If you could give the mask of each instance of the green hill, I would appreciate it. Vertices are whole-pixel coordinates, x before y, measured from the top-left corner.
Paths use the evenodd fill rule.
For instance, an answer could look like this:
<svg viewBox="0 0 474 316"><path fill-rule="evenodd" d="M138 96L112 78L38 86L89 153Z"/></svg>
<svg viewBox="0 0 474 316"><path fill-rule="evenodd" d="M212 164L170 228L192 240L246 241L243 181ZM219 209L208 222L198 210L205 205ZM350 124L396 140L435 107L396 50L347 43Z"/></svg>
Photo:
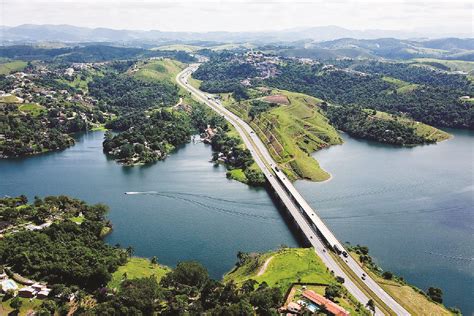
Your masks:
<svg viewBox="0 0 474 316"><path fill-rule="evenodd" d="M322 101L316 98L303 94L281 90L269 90L262 94L256 93L256 97L242 102L236 102L228 96L226 102L229 109L243 118L247 121L266 145L271 155L287 174L292 179L302 178L314 181L323 181L329 179L330 175L321 168L318 163L311 155L314 151L336 144L341 144L342 140L334 127L330 125L319 106ZM265 103L269 104L268 108L261 110Z"/></svg>

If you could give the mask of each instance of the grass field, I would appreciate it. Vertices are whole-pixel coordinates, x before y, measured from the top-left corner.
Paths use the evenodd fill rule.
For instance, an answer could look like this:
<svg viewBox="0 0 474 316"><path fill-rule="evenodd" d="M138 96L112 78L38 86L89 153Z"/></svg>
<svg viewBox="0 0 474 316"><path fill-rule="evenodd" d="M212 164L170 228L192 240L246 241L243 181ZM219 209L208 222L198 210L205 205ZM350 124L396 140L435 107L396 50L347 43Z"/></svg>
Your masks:
<svg viewBox="0 0 474 316"><path fill-rule="evenodd" d="M21 61L10 61L12 62L8 62L0 63L0 75L7 75L11 73L21 71L27 66L27 62Z"/></svg>
<svg viewBox="0 0 474 316"><path fill-rule="evenodd" d="M124 273L126 273L128 279L133 279L147 277L154 275L159 282L163 276L171 270L169 267L163 266L159 264L152 264L148 258L131 257L125 266L120 266L118 270L114 272L112 276L112 280L108 283L108 287L113 288L118 288L120 284L123 280Z"/></svg>
<svg viewBox="0 0 474 316"><path fill-rule="evenodd" d="M56 81L60 83L62 83L74 88L83 90L83 91L87 92L88 90L88 84L93 80L93 76L92 73L86 76L83 80L81 75L75 75L74 79L71 81L64 79L57 79Z"/></svg>
<svg viewBox="0 0 474 316"><path fill-rule="evenodd" d="M284 293L288 290L292 283L300 281L300 282L330 284L336 282L333 276L328 272L326 267L312 248L283 248L275 251L259 255L237 269L235 269L224 276L224 282L234 281L235 283L240 284L249 279L253 279L260 283L265 282L270 286L279 287ZM257 275L266 260L271 257L272 258L263 274Z"/></svg>
<svg viewBox="0 0 474 316"><path fill-rule="evenodd" d="M409 312L413 315L452 315L452 313L446 309L443 305L433 302L422 293L411 286L394 280L386 280L366 267L362 266L371 277L389 294ZM351 254L357 262L360 262L357 254L353 252Z"/></svg>
<svg viewBox="0 0 474 316"><path fill-rule="evenodd" d="M396 117L388 113L380 111L377 111L375 117L386 120L392 120L396 119L400 122L410 127L413 127L418 135L422 136L434 141L438 142L446 140L452 136L450 134L443 131L432 126L419 122L414 121L408 118L398 116Z"/></svg>
<svg viewBox="0 0 474 316"><path fill-rule="evenodd" d="M337 132L329 123L327 119L322 113L318 106L321 100L303 94L280 90L273 90L272 94L287 96L290 105L280 105L262 113L252 120L248 115L250 108L251 100L239 104L233 101L228 95L224 95L224 104L232 111L247 121L266 145L271 155L280 166L291 179L303 178L314 181L323 181L329 179L330 175L321 168L318 163L311 155L314 151L336 144L341 144L342 140Z"/></svg>
<svg viewBox="0 0 474 316"><path fill-rule="evenodd" d="M382 79L387 82L393 84L397 87L396 91L398 92L396 93L407 93L412 91L416 89L419 85L401 80L399 79L387 76L384 76Z"/></svg>
<svg viewBox="0 0 474 316"><path fill-rule="evenodd" d="M175 60L169 59L158 60L148 61L143 63L139 63L138 67L138 71L133 74L134 77L145 81L167 81L176 84L175 78L177 74L185 68L185 64Z"/></svg>
<svg viewBox="0 0 474 316"><path fill-rule="evenodd" d="M22 112L29 114L33 116L37 116L41 114L45 109L45 107L39 104L35 103L26 103L28 104L24 104L20 105L18 109Z"/></svg>
<svg viewBox="0 0 474 316"><path fill-rule="evenodd" d="M30 301L30 299L26 298L20 298L22 305L19 311L18 315L22 316L23 316L27 315L29 311L30 312L39 308L43 301L38 299L34 299ZM10 299L3 301L2 299L0 306L0 315L10 315L10 313L14 311L10 306L11 299ZM13 315L17 315L18 314L11 314Z"/></svg>
<svg viewBox="0 0 474 316"><path fill-rule="evenodd" d="M252 279L260 283L265 282L272 287L278 287L284 294L292 287L293 283L317 283L325 285L334 284L338 283L333 276L328 272L326 267L321 260L316 254L313 248L283 248L276 251L260 254L249 260L242 266L230 272L224 276L224 282L228 282L232 281L240 285L248 279ZM367 313L358 309L354 298L348 294L337 299L337 303L347 310L353 315L367 315ZM324 295L325 286L308 286L308 289L314 290L318 293ZM302 286L295 286L295 296L301 295L299 290ZM265 271L260 271L266 262L268 262Z"/></svg>
<svg viewBox="0 0 474 316"><path fill-rule="evenodd" d="M153 50L173 51L182 51L190 53L197 51L204 48L205 47L200 46L184 44L173 44L171 45L166 45L157 47L152 49Z"/></svg>
<svg viewBox="0 0 474 316"><path fill-rule="evenodd" d="M412 60L422 64L424 63L428 63L432 62L439 63L447 67L448 67L453 71L461 71L466 72L470 74L474 74L474 62L472 61L454 60L447 60L431 58L417 58Z"/></svg>

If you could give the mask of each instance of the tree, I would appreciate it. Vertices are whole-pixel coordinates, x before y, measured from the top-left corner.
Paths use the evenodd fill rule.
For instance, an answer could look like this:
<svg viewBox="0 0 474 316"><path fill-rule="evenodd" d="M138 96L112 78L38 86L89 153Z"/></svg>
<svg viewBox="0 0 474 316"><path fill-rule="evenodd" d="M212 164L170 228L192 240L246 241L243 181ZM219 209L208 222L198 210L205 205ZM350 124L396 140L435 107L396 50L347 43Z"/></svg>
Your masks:
<svg viewBox="0 0 474 316"><path fill-rule="evenodd" d="M370 310L375 314L375 304L373 300L374 299L369 299L366 305L366 307Z"/></svg>
<svg viewBox="0 0 474 316"><path fill-rule="evenodd" d="M132 246L128 246L126 249L126 252L129 257L132 257L134 252L134 248Z"/></svg>
<svg viewBox="0 0 474 316"><path fill-rule="evenodd" d="M339 285L330 285L326 287L325 292L325 297L329 299L330 300L334 301L336 297L341 297L342 291L342 287Z"/></svg>
<svg viewBox="0 0 474 316"><path fill-rule="evenodd" d="M443 294L442 290L439 288L431 287L429 288L428 289L427 294L430 298L431 299L436 302L441 303L443 302L443 297L442 299Z"/></svg>
<svg viewBox="0 0 474 316"><path fill-rule="evenodd" d="M393 273L389 271L385 271L382 273L382 277L387 280L391 280L393 277Z"/></svg>
<svg viewBox="0 0 474 316"><path fill-rule="evenodd" d="M164 286L184 285L193 287L200 288L209 280L209 276L207 270L199 263L195 261L190 261L188 262L180 262L174 270L170 272L162 278L161 283Z"/></svg>
<svg viewBox="0 0 474 316"><path fill-rule="evenodd" d="M153 256L151 259L151 263L155 265L158 263L158 260L156 256Z"/></svg>
<svg viewBox="0 0 474 316"><path fill-rule="evenodd" d="M19 310L21 307L23 303L20 299L19 297L15 297L11 300L10 305L10 307L17 311L19 311Z"/></svg>

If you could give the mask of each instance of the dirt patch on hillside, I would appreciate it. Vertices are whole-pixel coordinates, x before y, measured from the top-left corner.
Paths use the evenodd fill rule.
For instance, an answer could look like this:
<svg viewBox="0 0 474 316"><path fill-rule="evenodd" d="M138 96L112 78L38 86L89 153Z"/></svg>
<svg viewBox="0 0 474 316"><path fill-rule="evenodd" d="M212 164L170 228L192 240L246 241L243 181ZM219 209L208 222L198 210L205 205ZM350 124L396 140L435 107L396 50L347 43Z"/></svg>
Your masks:
<svg viewBox="0 0 474 316"><path fill-rule="evenodd" d="M288 99L285 95L271 95L265 97L264 100L271 103L282 104L286 105L290 104L289 100Z"/></svg>

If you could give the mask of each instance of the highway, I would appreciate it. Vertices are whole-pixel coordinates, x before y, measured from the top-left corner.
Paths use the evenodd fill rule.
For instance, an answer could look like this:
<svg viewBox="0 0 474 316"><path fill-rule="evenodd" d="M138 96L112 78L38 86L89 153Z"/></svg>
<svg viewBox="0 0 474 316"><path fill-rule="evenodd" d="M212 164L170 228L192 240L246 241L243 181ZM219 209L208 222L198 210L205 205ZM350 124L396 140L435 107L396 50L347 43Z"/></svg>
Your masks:
<svg viewBox="0 0 474 316"><path fill-rule="evenodd" d="M351 256L345 257L340 253L341 260L337 260L329 253L336 248L341 252L346 252L344 247L320 218L308 204L283 173L279 169L263 143L250 126L236 115L224 108L220 102L200 90L195 88L188 83L188 77L198 68L200 64L192 64L175 77L179 85L191 93L195 98L208 106L223 117L234 126L256 162L266 177L268 182L287 209L305 237L314 248L316 253L330 270L334 271L334 275L344 278L344 285L355 298L364 305L368 302L369 298L344 271L350 269L359 279L365 273L358 263ZM401 315L411 315L387 293L368 275L362 280L370 290L391 309L394 314ZM384 315L383 311L376 307L376 315ZM345 267L341 267L344 263Z"/></svg>

